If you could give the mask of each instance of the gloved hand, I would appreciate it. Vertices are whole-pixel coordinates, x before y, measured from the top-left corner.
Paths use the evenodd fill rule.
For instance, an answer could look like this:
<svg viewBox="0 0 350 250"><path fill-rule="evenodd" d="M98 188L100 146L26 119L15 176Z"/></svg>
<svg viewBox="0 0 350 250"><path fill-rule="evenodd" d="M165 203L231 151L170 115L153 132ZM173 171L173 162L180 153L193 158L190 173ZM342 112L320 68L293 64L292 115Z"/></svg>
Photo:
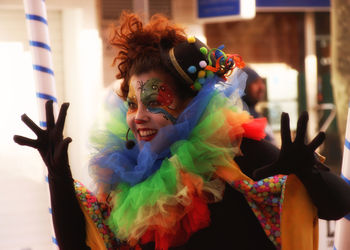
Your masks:
<svg viewBox="0 0 350 250"><path fill-rule="evenodd" d="M53 109L53 101L50 100L45 103L46 113L47 128L44 130L39 127L24 113L21 117L22 121L38 136L36 140L17 135L13 136L16 143L34 148L38 150L48 169L49 177L72 177L71 174L68 161L68 156L67 152L69 143L73 140L69 137L63 139L63 131L67 110L69 106L69 103L62 104L56 124L54 120Z"/></svg>
<svg viewBox="0 0 350 250"><path fill-rule="evenodd" d="M316 159L314 151L322 144L325 139L325 132L320 132L309 144L305 144L305 136L307 128L308 114L305 110L301 115L298 120L295 140L292 143L290 130L289 115L286 113L282 113L281 118L281 138L282 144L278 160L272 164L261 168L254 171L253 176L257 179L261 179L278 174L283 174L287 175L293 173L299 176L307 173L311 173L312 169L315 165L322 166Z"/></svg>

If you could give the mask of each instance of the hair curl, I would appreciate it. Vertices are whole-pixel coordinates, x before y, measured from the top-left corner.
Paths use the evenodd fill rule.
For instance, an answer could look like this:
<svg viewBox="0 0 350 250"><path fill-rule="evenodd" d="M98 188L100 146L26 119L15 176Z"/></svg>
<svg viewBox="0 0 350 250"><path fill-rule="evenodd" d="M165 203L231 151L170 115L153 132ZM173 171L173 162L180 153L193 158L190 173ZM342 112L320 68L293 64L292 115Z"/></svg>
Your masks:
<svg viewBox="0 0 350 250"><path fill-rule="evenodd" d="M115 78L123 80L120 87L120 93L117 93L125 100L128 94L130 77L135 74L137 75L154 70L168 72L162 64L160 57L160 47L159 47L161 40L166 40L170 46L174 46L177 44L186 40L184 29L170 22L170 20L161 14L157 14L152 16L148 24L144 25L138 15L123 11L119 20L120 24L113 29L113 33L110 42L111 45L116 47L118 52L113 61L113 66L117 65L119 71ZM178 90L183 94L185 85L180 83L177 79L176 84L184 86L177 86Z"/></svg>

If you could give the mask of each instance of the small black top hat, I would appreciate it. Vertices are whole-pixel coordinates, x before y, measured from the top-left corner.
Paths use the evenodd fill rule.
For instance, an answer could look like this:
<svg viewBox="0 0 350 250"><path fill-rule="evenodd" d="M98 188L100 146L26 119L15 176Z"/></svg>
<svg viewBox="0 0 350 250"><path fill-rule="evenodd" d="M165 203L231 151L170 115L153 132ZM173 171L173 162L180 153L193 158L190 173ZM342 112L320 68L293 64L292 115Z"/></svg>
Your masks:
<svg viewBox="0 0 350 250"><path fill-rule="evenodd" d="M218 48L210 49L198 39L192 36L187 38L187 40L174 46L169 45L170 43L166 40L161 40L160 44L161 54L161 59L165 66L176 78L181 79L190 86L194 91L199 91L204 83L205 83L207 78L212 78L214 74L226 80L226 77L232 73L235 67L243 68L245 65L241 57L235 54L226 54L221 50L225 47L223 45Z"/></svg>
<svg viewBox="0 0 350 250"><path fill-rule="evenodd" d="M208 57L210 57L211 62L215 62L215 57L211 54L208 56L209 48L202 42L198 39L194 37L188 37L187 41L178 44L174 47L168 47L166 41L161 41L161 54L162 60L167 69L175 76L181 79L189 85L191 86L195 84L198 79L205 78L206 75L205 68L210 63Z"/></svg>

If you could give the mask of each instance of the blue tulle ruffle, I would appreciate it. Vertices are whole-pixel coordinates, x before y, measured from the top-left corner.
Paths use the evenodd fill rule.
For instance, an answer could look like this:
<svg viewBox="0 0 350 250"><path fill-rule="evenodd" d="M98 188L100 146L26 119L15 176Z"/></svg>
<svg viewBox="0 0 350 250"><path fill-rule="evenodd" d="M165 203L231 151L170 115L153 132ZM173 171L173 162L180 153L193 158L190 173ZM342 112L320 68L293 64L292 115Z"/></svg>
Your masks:
<svg viewBox="0 0 350 250"><path fill-rule="evenodd" d="M167 157L171 157L170 146L177 141L187 139L205 111L208 104L214 95L223 95L229 98L234 95L239 97L243 95L245 86L246 75L243 71L239 70L233 77L226 82L221 82L221 78L215 77L208 79L202 88L180 115L175 124L164 127L158 130L156 137L151 142L142 142L138 143L131 149L127 149L125 145L125 136L127 128L125 117L126 117L126 107L124 101L114 94L108 98L108 106L107 110L110 114L112 119L119 118L118 122L125 124L125 128L120 131L115 131L110 127L101 133L104 137L104 145L93 145L96 151L90 162L90 168L93 178L98 182L102 182L114 185L122 182L127 183L132 186L142 182L159 169L163 160ZM109 169L112 174L107 175L101 173L103 169ZM106 122L111 126L112 122Z"/></svg>

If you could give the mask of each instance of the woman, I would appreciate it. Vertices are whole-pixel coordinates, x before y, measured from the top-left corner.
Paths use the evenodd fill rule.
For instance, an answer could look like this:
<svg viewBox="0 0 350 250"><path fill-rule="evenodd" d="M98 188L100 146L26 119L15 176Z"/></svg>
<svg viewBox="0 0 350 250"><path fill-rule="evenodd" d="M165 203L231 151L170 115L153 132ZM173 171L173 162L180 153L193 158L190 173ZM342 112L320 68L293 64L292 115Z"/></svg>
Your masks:
<svg viewBox="0 0 350 250"><path fill-rule="evenodd" d="M121 98L115 98L109 108L110 118L106 123L104 133L94 133L92 140L96 151L90 165L90 171L96 182L98 200L79 183L74 183L69 168L67 150L70 138L63 139L62 132L68 104L63 104L56 125L53 118L52 102L47 103L47 130L41 130L24 114L21 119L39 136L37 140L14 136L17 143L38 149L48 168L54 225L59 246L63 249L108 249L125 248L160 249L276 249L309 249L317 247L317 218L332 219L340 218L350 211L349 188L345 182L331 173L315 156L314 151L324 140L324 134L320 133L309 145L304 143L307 121L307 112L300 117L295 141L291 141L288 115L283 113L281 121L282 143L281 151L263 140L264 120L253 120L247 113L240 110L240 96L244 87L245 75L238 70L231 82L226 79L236 66L243 68L244 64L238 55L227 55L220 49L210 50L195 37L186 38L184 31L163 17L155 15L145 27L137 16L124 13L111 41L119 50L115 60L119 70L118 78L123 80L119 93Z"/></svg>

